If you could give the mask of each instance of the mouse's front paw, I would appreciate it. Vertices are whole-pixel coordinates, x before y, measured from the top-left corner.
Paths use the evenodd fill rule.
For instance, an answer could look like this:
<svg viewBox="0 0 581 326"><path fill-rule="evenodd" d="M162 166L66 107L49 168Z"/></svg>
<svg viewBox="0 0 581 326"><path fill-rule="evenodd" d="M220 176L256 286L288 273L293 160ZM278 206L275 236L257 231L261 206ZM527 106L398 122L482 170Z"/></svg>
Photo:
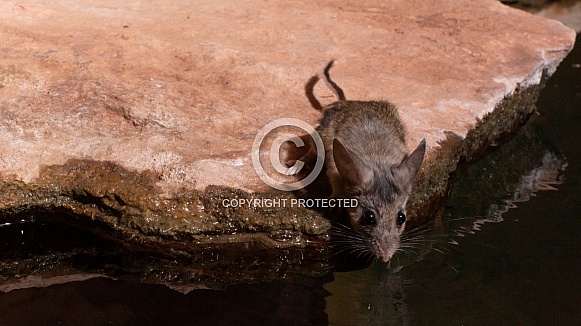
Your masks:
<svg viewBox="0 0 581 326"><path fill-rule="evenodd" d="M298 174L301 170L303 168L304 164L305 163L300 160L298 160L286 171L286 175L290 176Z"/></svg>

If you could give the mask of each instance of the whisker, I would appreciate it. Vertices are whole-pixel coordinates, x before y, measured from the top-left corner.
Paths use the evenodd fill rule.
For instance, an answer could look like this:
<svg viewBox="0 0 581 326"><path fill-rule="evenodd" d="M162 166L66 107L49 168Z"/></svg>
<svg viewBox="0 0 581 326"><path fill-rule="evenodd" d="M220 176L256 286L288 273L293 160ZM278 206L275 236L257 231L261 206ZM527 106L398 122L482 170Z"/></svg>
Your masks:
<svg viewBox="0 0 581 326"><path fill-rule="evenodd" d="M447 265L457 274L459 274L459 271L450 264L451 263L446 262Z"/></svg>
<svg viewBox="0 0 581 326"><path fill-rule="evenodd" d="M418 253L415 251L411 249L407 248L406 250L402 250L400 251L401 253L406 255L406 256L411 258L412 256L413 258L413 255L420 257L419 253Z"/></svg>
<svg viewBox="0 0 581 326"><path fill-rule="evenodd" d="M431 249L442 254L445 254L443 251L436 248L433 248Z"/></svg>
<svg viewBox="0 0 581 326"><path fill-rule="evenodd" d="M332 236L343 237L363 238L364 238L362 235L354 232L349 233L345 232L341 233L337 232L331 232L331 234Z"/></svg>
<svg viewBox="0 0 581 326"><path fill-rule="evenodd" d="M435 222L429 222L422 225L404 231L400 237L400 246L396 251L397 255L394 255L394 262L400 262L404 257L420 257L431 251L437 252L441 254L447 254L450 250L445 246L456 243L451 237L460 236L475 232L472 228L464 226L458 226L456 230L450 231L441 228L441 226L436 227ZM333 221L330 232L331 236L330 246L334 251L332 256L341 256L345 259L353 259L364 262L368 262L377 258L368 246L367 240L365 236L356 232L351 226ZM469 216L450 219L443 222L442 225L462 221L479 219L479 216Z"/></svg>

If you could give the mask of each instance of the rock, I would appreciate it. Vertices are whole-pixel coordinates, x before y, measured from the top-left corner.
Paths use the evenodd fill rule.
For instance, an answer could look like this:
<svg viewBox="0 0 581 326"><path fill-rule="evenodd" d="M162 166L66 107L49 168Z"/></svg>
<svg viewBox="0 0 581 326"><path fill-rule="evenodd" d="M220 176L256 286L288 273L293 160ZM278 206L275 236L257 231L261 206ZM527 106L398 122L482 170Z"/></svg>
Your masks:
<svg viewBox="0 0 581 326"><path fill-rule="evenodd" d="M274 191L256 175L251 156L254 139L261 127L278 118L297 118L315 126L322 113L312 108L305 94L305 83L332 58L338 61L331 74L350 100L389 100L397 105L408 130L408 145L411 151L423 137L428 141L427 160L410 203L411 217L431 217L448 190L448 175L506 134L514 133L531 113L544 77L551 75L573 46L576 33L558 22L537 17L502 5L497 1L370 1L363 3L293 1L168 1L159 3L98 1L83 4L65 0L51 3L5 1L0 4L1 57L0 70L0 199L1 221L12 221L26 211L63 209L76 216L103 222L129 243L149 244L149 250L164 251L165 244L181 252L192 252L194 243L254 242L269 247L304 247L308 236L324 235L330 225L318 212L300 207L224 207L223 199L294 199L293 193ZM315 96L325 104L332 102L331 93L320 83L314 87Z"/></svg>

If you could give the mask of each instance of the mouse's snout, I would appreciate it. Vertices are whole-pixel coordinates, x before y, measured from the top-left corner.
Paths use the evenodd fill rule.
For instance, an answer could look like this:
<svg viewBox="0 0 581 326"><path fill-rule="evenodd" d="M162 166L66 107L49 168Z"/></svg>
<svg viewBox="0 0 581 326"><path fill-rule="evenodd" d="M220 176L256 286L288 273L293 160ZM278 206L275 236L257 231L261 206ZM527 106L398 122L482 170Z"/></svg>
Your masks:
<svg viewBox="0 0 581 326"><path fill-rule="evenodd" d="M384 262L388 262L393 256L399 247L400 238L397 234L392 235L384 234L376 238L370 238L367 244L371 252L380 260Z"/></svg>

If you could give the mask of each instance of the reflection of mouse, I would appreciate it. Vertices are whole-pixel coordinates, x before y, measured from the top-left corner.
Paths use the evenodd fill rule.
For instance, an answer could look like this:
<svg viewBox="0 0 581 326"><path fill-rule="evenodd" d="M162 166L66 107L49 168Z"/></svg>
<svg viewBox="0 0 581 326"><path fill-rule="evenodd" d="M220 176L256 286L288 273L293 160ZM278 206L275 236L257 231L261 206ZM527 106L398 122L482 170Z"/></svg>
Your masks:
<svg viewBox="0 0 581 326"><path fill-rule="evenodd" d="M334 62L330 61L320 77L340 100L327 106L318 131L323 140L325 149L325 163L328 177L332 187L332 197L357 199L358 207L347 209L352 229L364 237L367 248L377 257L386 263L400 246L400 238L406 222L406 203L411 191L413 183L423 162L426 145L424 139L408 157L405 141L405 128L399 117L396 107L391 103L383 101L347 101L342 90L330 78L329 71Z"/></svg>

